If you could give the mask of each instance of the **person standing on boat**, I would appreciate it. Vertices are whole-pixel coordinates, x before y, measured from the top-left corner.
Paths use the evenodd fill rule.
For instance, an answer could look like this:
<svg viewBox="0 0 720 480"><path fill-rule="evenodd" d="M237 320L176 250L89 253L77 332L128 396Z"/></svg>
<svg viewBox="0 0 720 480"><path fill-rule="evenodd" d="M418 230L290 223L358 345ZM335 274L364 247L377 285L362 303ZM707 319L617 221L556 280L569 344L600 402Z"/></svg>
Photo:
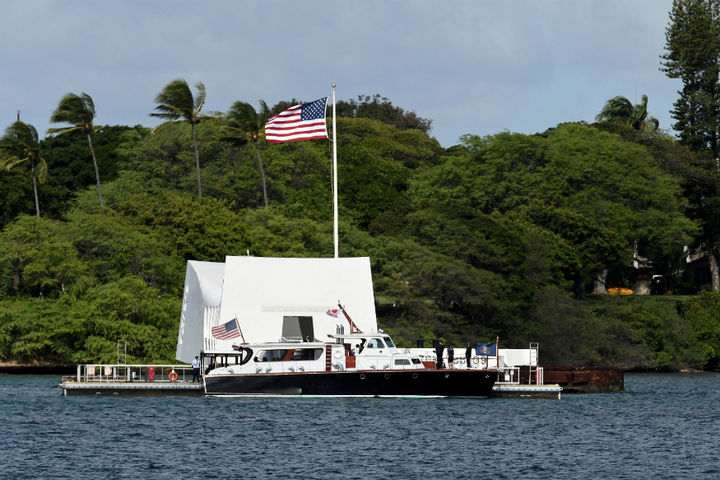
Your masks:
<svg viewBox="0 0 720 480"><path fill-rule="evenodd" d="M472 349L471 344L467 341L467 346L465 354L466 358L466 362L467 368L470 368L471 366Z"/></svg>
<svg viewBox="0 0 720 480"><path fill-rule="evenodd" d="M452 368L454 359L454 349L449 344L447 348L448 364L448 368Z"/></svg>
<svg viewBox="0 0 720 480"><path fill-rule="evenodd" d="M443 356L444 346L442 342L439 339L436 345L436 369L442 369L443 367Z"/></svg>
<svg viewBox="0 0 720 480"><path fill-rule="evenodd" d="M200 357L196 356L195 357L191 364L193 369L193 378L192 380L193 384L196 380L200 383L200 363L199 358Z"/></svg>

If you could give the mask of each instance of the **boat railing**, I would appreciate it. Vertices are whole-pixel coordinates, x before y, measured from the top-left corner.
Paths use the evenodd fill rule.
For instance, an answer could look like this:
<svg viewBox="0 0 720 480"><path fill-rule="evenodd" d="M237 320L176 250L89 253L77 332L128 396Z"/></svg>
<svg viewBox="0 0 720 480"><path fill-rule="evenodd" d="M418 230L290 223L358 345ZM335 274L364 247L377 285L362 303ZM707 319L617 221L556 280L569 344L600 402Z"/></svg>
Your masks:
<svg viewBox="0 0 720 480"><path fill-rule="evenodd" d="M82 382L182 382L192 381L193 376L192 366L184 364L170 365L139 365L117 364L79 364L76 375L65 378L62 380Z"/></svg>
<svg viewBox="0 0 720 480"><path fill-rule="evenodd" d="M512 367L501 367L498 371L498 379L496 384L513 385L520 385L521 381L520 368L530 368L527 385L544 385L544 368L539 366L527 367L514 366Z"/></svg>

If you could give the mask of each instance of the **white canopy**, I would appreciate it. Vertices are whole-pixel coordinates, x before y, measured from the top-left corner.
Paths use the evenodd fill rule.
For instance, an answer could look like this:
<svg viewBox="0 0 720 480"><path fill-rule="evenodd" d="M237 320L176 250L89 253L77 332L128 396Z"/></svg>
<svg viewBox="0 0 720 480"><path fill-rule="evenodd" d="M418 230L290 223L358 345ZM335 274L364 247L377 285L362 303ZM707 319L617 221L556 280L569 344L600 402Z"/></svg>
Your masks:
<svg viewBox="0 0 720 480"><path fill-rule="evenodd" d="M188 266L178 340L177 359L188 363L202 350L207 353L232 351L232 345L241 343L276 342L289 335L294 337L307 334L318 340L327 340L327 335L350 331L348 323L341 312L333 311L340 301L359 329L367 333L377 331L370 263L368 257L346 258L270 258L245 256L239 257L228 256L224 264L190 261ZM221 326L234 319L238 322L240 336L224 339L215 338L212 333L212 327Z"/></svg>

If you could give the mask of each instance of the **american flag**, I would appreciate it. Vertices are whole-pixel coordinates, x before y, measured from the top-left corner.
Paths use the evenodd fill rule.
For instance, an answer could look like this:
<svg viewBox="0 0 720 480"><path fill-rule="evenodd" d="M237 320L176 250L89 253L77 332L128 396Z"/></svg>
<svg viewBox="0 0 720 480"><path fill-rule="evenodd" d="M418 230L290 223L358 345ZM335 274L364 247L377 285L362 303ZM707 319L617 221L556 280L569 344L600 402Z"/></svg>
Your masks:
<svg viewBox="0 0 720 480"><path fill-rule="evenodd" d="M216 326L211 329L212 336L218 339L224 340L233 338L237 338L241 336L240 329L239 331L237 320L233 319L223 324Z"/></svg>
<svg viewBox="0 0 720 480"><path fill-rule="evenodd" d="M335 308L331 308L327 310L326 314L332 317L333 317L337 318L339 314L339 309Z"/></svg>
<svg viewBox="0 0 720 480"><path fill-rule="evenodd" d="M270 117L265 127L265 137L267 142L273 143L277 143L301 140L318 139L323 139L328 138L325 117L327 98L326 96L313 102L294 106L274 116Z"/></svg>

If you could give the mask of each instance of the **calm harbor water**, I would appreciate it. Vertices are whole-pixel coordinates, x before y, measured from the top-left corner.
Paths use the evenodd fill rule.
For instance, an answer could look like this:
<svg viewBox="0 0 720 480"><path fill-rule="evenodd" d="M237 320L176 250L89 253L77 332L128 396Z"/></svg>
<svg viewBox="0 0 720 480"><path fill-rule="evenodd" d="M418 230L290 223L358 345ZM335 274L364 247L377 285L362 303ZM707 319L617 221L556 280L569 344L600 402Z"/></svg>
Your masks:
<svg viewBox="0 0 720 480"><path fill-rule="evenodd" d="M64 397L52 386L60 381L58 376L30 375L0 375L0 479L87 479L296 478L319 479L342 478L545 479L638 479L651 478L720 479L720 374L626 374L626 392L611 394L564 395L562 400L532 399L253 399L186 397Z"/></svg>

